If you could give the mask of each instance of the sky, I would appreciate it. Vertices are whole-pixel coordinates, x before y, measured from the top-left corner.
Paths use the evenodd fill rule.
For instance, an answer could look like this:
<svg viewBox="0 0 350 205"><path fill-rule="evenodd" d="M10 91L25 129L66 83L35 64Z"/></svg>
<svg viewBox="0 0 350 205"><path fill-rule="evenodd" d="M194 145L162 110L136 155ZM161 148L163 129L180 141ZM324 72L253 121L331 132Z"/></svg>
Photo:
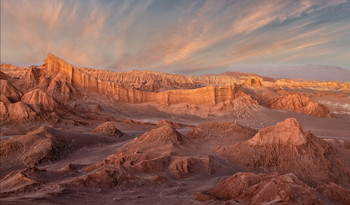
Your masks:
<svg viewBox="0 0 350 205"><path fill-rule="evenodd" d="M19 65L41 65L49 52L76 66L82 66L119 71L135 69L148 69L174 73L217 73L238 67L242 68L275 65L305 65L309 64L332 65L350 69L350 0L211 0L69 0L1 0L1 62Z"/></svg>

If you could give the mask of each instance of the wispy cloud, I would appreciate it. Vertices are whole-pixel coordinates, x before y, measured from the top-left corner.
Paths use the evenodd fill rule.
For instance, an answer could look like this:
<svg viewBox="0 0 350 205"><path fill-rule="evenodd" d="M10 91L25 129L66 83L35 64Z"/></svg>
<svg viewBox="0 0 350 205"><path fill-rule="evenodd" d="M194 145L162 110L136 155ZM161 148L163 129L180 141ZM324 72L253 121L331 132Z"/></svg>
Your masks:
<svg viewBox="0 0 350 205"><path fill-rule="evenodd" d="M1 0L1 61L23 64L40 64L49 51L76 65L115 69L126 69L137 68L167 70L174 72L192 72L209 70L211 72L216 69L238 64L243 65L263 63L308 63L312 61L319 63L335 64L350 67L349 59L344 54L346 50L345 43L349 43L350 2L345 0L336 0L332 1L320 0L291 1L279 0L217 1L213 0L203 1L184 1L148 0L130 1L101 1L91 0L87 1L41 0L32 1L26 0Z"/></svg>

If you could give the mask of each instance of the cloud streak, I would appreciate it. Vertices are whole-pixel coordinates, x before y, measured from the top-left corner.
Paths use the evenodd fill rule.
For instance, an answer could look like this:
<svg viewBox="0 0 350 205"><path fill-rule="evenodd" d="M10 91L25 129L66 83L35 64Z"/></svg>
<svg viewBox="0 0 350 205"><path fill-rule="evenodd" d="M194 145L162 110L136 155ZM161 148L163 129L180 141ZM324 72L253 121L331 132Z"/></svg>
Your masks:
<svg viewBox="0 0 350 205"><path fill-rule="evenodd" d="M345 0L328 1L324 0L287 1L283 0L213 1L181 0L176 2L167 0L111 1L86 1L42 0L33 1L25 0L1 0L1 61L19 64L40 64L47 53L52 52L78 66L88 66L118 70L139 69L153 69L171 72L214 72L234 65L269 64L301 64L305 63L332 64L350 68L349 59L346 54L350 52L345 45L350 43L350 25L350 2Z"/></svg>

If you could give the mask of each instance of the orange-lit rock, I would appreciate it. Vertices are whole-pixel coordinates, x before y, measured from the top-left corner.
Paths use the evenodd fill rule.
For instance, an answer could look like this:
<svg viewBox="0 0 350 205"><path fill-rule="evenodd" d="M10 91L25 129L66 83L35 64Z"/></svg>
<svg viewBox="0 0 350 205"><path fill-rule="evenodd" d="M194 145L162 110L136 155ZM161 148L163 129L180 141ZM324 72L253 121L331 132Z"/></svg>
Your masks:
<svg viewBox="0 0 350 205"><path fill-rule="evenodd" d="M280 173L294 173L302 180L310 185L318 185L330 182L348 183L349 179L349 172L336 158L336 150L333 145L317 137L310 133L305 133L299 123L294 119L287 119L273 126L267 127L261 130L252 138L246 141L228 146L224 146L216 148L215 152L225 157L233 163L249 170L277 171Z"/></svg>
<svg viewBox="0 0 350 205"><path fill-rule="evenodd" d="M31 106L37 112L41 111L39 110L48 111L54 111L55 109L58 105L56 101L49 95L45 92L40 89L36 89L26 93L22 96L21 101Z"/></svg>
<svg viewBox="0 0 350 205"><path fill-rule="evenodd" d="M305 184L300 180L294 174L290 173L282 175L278 175L278 173L262 174L257 175L249 172L238 173L222 181L219 185L203 194L207 199L232 200L245 204L277 204L281 203L292 204L320 204L321 202L318 198L313 189ZM206 199L202 195L201 199Z"/></svg>
<svg viewBox="0 0 350 205"><path fill-rule="evenodd" d="M16 102L20 100L20 99L23 94L23 93L16 88L9 82L6 80L0 80L1 90L1 95L5 95L9 101L10 100L12 102Z"/></svg>

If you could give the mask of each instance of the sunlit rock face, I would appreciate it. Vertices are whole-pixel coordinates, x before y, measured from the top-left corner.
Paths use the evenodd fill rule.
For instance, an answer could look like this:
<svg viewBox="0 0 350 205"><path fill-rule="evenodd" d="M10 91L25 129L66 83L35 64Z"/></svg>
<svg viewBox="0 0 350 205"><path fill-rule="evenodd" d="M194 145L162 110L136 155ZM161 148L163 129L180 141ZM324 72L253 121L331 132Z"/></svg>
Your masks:
<svg viewBox="0 0 350 205"><path fill-rule="evenodd" d="M42 67L51 73L62 76L69 83L80 88L111 96L120 101L132 103L138 103L153 102L164 105L169 105L181 103L186 103L202 105L213 106L219 103L236 99L242 93L240 90L240 86L234 84L230 84L222 87L213 86L187 90L183 89L171 90L160 92L146 92L131 88L131 90L112 82L104 81L92 76L58 58L49 53Z"/></svg>
<svg viewBox="0 0 350 205"><path fill-rule="evenodd" d="M239 165L243 168L250 170L264 170L277 171L280 173L294 173L301 179L311 185L318 185L329 182L348 183L349 179L349 171L336 158L337 151L333 145L321 139L316 137L311 133L305 133L297 120L293 118L290 118L271 126L261 129L255 136L248 140L233 145L217 147L214 152L225 157L233 163Z"/></svg>

